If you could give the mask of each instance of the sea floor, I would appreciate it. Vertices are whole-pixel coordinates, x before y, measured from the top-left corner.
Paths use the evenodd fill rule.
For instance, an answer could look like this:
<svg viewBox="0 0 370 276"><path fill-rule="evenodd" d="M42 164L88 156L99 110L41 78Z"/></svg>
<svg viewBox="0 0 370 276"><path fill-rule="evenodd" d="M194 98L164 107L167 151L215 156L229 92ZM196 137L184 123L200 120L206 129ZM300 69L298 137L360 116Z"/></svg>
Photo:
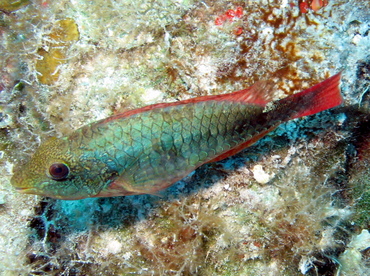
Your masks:
<svg viewBox="0 0 370 276"><path fill-rule="evenodd" d="M370 1L298 0L203 1L191 0L136 1L120 0L97 1L0 0L0 163L0 275L313 275L370 275L370 174L368 169L370 136ZM283 124L251 147L230 158L203 166L158 195L146 195L66 201L18 193L10 184L11 178L44 140L51 136L61 137L86 124L131 109L155 103L176 101L204 95L216 95L240 90L264 79L276 83L275 99L280 99L309 87L339 72L342 72L341 89L344 101L340 107Z"/></svg>

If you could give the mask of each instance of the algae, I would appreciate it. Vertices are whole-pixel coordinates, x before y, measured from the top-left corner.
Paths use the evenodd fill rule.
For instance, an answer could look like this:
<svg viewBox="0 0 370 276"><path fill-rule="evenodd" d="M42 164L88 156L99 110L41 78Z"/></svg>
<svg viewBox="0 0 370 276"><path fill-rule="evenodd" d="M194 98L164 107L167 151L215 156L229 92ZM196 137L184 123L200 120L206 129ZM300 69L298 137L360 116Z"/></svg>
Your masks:
<svg viewBox="0 0 370 276"><path fill-rule="evenodd" d="M14 11L18 10L27 5L31 3L30 2L29 0L15 0L17 1L11 0L1 0L0 3L0 10L6 13L14 12Z"/></svg>
<svg viewBox="0 0 370 276"><path fill-rule="evenodd" d="M366 250L354 251L359 261L351 264L346 261L353 242L368 225L369 198L366 166L358 168L357 121L367 124L367 114L358 116L359 98L362 109L368 105L368 65L366 57L369 44L369 28L368 3L330 0L328 6L302 14L296 0L292 6L286 1L140 1L66 1L36 1L1 16L0 100L2 120L0 139L2 153L0 157L2 178L0 214L3 223L0 232L0 273L31 275L128 275L332 275L341 273L341 263L357 266L354 271L366 273L368 267ZM64 135L85 124L125 110L153 103L234 91L247 87L259 80L270 79L277 83L276 99L297 92L341 70L345 107L292 122L282 126L247 150L222 162L206 165L162 193L162 197L151 196L61 201L17 194L9 184L14 164L22 163L46 137ZM214 24L217 18L240 6L244 14L220 25Z"/></svg>

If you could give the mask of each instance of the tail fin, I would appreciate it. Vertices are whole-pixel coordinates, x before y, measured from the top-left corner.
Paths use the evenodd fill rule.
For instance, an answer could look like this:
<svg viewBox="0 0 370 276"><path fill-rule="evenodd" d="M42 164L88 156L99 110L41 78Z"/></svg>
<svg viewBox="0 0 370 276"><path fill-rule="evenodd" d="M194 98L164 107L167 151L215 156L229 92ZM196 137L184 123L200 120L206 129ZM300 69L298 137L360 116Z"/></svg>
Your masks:
<svg viewBox="0 0 370 276"><path fill-rule="evenodd" d="M287 120L293 119L314 114L340 105L343 101L340 91L339 85L340 83L341 73L339 73L325 80L320 83L309 88L299 93L290 96L279 101L278 102L278 108L277 108L280 112L284 112L291 113L291 116L288 116Z"/></svg>

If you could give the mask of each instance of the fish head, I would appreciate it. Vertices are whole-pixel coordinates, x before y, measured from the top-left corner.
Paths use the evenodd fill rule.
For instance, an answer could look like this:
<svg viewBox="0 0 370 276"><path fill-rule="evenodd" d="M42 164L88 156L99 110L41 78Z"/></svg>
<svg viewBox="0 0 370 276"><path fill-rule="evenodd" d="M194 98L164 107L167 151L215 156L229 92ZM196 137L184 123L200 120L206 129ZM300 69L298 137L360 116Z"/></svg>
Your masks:
<svg viewBox="0 0 370 276"><path fill-rule="evenodd" d="M89 181L93 181L88 172L88 168L84 167L71 152L68 141L64 138L50 138L41 145L29 161L18 169L16 169L11 180L11 184L20 192L26 194L35 194L60 199L79 199L89 197L96 195L99 191L95 190L95 185L88 185Z"/></svg>

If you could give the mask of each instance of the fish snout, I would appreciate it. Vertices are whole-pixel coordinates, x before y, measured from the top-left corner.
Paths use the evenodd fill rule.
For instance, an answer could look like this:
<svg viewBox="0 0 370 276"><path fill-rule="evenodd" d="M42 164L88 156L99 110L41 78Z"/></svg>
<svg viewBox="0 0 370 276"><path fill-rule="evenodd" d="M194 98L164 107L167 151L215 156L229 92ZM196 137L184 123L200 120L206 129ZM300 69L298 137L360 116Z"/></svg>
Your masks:
<svg viewBox="0 0 370 276"><path fill-rule="evenodd" d="M24 179L21 174L17 173L14 173L10 181L11 185L19 192L24 193L28 192L26 191L32 188L28 185L27 181L24 181Z"/></svg>
<svg viewBox="0 0 370 276"><path fill-rule="evenodd" d="M31 182L27 181L28 180L22 177L23 176L16 174L18 175L13 175L13 176L10 181L11 185L17 190L17 192L24 194L38 194L36 188L32 186Z"/></svg>

